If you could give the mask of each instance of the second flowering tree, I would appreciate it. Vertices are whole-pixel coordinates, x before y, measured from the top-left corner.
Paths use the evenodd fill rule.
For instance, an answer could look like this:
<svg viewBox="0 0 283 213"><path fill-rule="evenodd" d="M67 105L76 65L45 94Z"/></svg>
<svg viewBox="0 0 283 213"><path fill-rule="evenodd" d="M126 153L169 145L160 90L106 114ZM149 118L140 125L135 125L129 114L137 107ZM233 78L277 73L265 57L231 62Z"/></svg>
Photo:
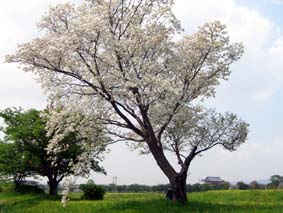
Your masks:
<svg viewBox="0 0 283 213"><path fill-rule="evenodd" d="M100 172L104 172L103 168L98 165L102 159L105 146L109 141L103 132L103 126L101 126L90 117L87 118L80 113L68 111L62 109L58 110L51 109L42 111L32 109L25 111L18 109L9 108L0 112L0 117L4 119L5 125L3 131L5 135L4 140L7 145L16 147L10 151L10 156L14 155L18 159L9 161L12 165L5 165L11 168L22 168L20 171L24 178L37 175L48 178L49 195L57 195L59 183L65 178L74 175L80 174L80 176L88 175L91 171ZM6 176L18 177L18 170L10 169Z"/></svg>

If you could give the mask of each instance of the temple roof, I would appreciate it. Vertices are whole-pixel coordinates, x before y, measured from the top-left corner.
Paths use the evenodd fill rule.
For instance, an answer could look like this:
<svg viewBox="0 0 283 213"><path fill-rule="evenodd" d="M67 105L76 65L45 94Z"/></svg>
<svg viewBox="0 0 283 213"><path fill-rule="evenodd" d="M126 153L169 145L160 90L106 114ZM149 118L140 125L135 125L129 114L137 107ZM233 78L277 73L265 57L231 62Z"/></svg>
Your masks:
<svg viewBox="0 0 283 213"><path fill-rule="evenodd" d="M223 180L219 177L208 176L202 181L213 182L222 182Z"/></svg>

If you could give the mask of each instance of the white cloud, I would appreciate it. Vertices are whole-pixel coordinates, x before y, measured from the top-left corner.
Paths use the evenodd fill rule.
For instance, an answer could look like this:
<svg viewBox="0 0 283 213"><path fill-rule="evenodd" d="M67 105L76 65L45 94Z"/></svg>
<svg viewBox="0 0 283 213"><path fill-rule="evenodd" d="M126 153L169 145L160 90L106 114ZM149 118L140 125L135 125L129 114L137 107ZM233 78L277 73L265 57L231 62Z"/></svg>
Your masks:
<svg viewBox="0 0 283 213"><path fill-rule="evenodd" d="M194 31L197 27L209 21L215 20L219 20L224 23L228 26L228 30L232 40L237 41L243 41L246 47L260 47L266 42L274 27L271 21L264 17L255 10L240 6L237 6L233 0L220 0L216 2L208 0L176 0L174 10L177 16L181 21L184 28L189 32ZM249 49L254 49L252 48L246 48Z"/></svg>
<svg viewBox="0 0 283 213"><path fill-rule="evenodd" d="M271 98L274 93L274 88L267 88L263 90L258 92L255 95L254 93L253 99L254 101L259 102L264 102L268 100L270 98Z"/></svg>
<svg viewBox="0 0 283 213"><path fill-rule="evenodd" d="M279 5L283 4L283 0L272 0L270 1L274 4L279 4ZM269 1L270 0L268 0L268 1Z"/></svg>

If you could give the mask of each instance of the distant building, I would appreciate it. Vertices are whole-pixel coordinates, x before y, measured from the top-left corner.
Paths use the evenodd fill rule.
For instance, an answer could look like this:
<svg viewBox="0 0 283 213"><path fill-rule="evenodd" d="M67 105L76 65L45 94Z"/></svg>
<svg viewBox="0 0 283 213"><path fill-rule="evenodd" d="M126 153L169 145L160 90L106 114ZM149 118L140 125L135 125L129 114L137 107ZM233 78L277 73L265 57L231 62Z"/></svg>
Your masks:
<svg viewBox="0 0 283 213"><path fill-rule="evenodd" d="M224 184L225 181L223 180L219 177L217 177L207 176L206 178L201 181L207 184L213 185L217 185Z"/></svg>

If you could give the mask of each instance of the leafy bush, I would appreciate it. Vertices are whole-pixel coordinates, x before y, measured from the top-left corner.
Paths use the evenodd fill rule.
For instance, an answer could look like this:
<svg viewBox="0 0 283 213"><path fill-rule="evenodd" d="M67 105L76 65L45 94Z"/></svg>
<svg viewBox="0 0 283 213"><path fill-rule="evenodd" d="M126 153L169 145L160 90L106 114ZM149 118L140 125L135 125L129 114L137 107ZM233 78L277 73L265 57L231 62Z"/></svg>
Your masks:
<svg viewBox="0 0 283 213"><path fill-rule="evenodd" d="M16 190L18 192L25 194L29 193L42 194L44 193L44 190L38 186L36 185L21 184Z"/></svg>
<svg viewBox="0 0 283 213"><path fill-rule="evenodd" d="M241 190L248 190L249 189L249 185L241 181L239 182L237 182L238 189Z"/></svg>
<svg viewBox="0 0 283 213"><path fill-rule="evenodd" d="M105 192L105 190L100 186L98 186L94 184L84 184L83 186L82 184L80 188L83 190L83 194L82 199L89 200L103 200Z"/></svg>
<svg viewBox="0 0 283 213"><path fill-rule="evenodd" d="M231 184L228 182L223 182L225 183L215 185L213 186L213 190L228 190Z"/></svg>
<svg viewBox="0 0 283 213"><path fill-rule="evenodd" d="M85 188L86 184L80 184L79 187L80 190L83 191L84 191L84 186Z"/></svg>

